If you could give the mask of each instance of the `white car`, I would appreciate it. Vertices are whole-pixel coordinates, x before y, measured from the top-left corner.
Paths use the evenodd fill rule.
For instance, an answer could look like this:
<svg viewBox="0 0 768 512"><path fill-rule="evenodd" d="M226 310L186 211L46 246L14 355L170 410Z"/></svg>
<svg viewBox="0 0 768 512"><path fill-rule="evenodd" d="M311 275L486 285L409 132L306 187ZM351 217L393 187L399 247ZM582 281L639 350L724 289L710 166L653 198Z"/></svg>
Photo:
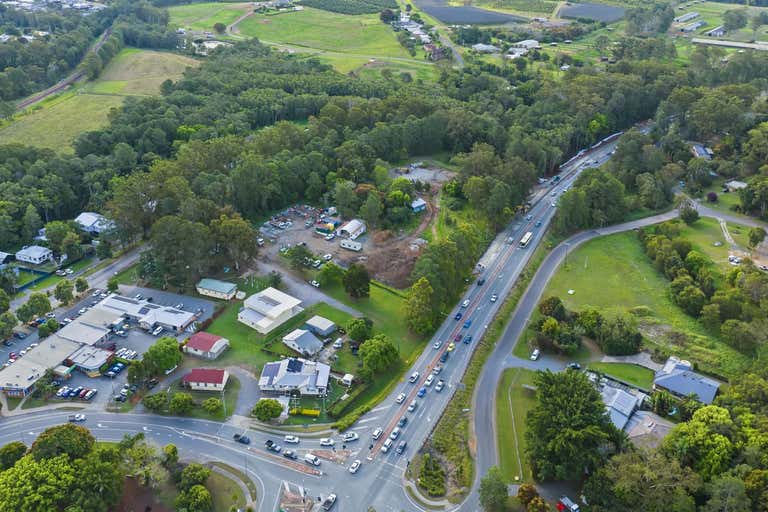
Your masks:
<svg viewBox="0 0 768 512"><path fill-rule="evenodd" d="M330 261L332 259L332 255L330 254L326 254L321 258L325 261Z"/></svg>
<svg viewBox="0 0 768 512"><path fill-rule="evenodd" d="M387 453L393 444L393 443L392 439L387 438L389 439L386 439L381 448L381 452L386 453Z"/></svg>
<svg viewBox="0 0 768 512"><path fill-rule="evenodd" d="M530 359L533 361L537 361L540 356L540 350L538 349L534 349L534 350L531 354Z"/></svg>
<svg viewBox="0 0 768 512"><path fill-rule="evenodd" d="M430 374L425 381L424 385L428 387L429 386L431 386L434 381L435 378L433 374Z"/></svg>
<svg viewBox="0 0 768 512"><path fill-rule="evenodd" d="M342 438L344 442L350 442L355 441L359 439L359 435L355 432L348 432L343 435Z"/></svg>
<svg viewBox="0 0 768 512"><path fill-rule="evenodd" d="M492 294L492 296L490 298L490 302L496 302L498 298L498 295L496 294Z"/></svg>
<svg viewBox="0 0 768 512"><path fill-rule="evenodd" d="M326 447L331 447L335 445L335 441L331 438L321 438L320 441L320 445Z"/></svg>
<svg viewBox="0 0 768 512"><path fill-rule="evenodd" d="M361 466L361 461L359 460L355 460L349 468L349 472L353 474L357 473Z"/></svg>
<svg viewBox="0 0 768 512"><path fill-rule="evenodd" d="M463 301L461 305L462 308L467 308L471 302L467 299Z"/></svg>
<svg viewBox="0 0 768 512"><path fill-rule="evenodd" d="M406 398L406 394L404 393L400 393L396 398L396 403L398 404L402 404Z"/></svg>
<svg viewBox="0 0 768 512"><path fill-rule="evenodd" d="M300 440L297 436L291 435L286 435L284 438L284 442L287 443L293 444L297 444L301 441Z"/></svg>
<svg viewBox="0 0 768 512"><path fill-rule="evenodd" d="M86 421L86 415L84 414L75 414L74 417L74 421L77 422L81 422Z"/></svg>
<svg viewBox="0 0 768 512"><path fill-rule="evenodd" d="M310 280L309 283L312 286L316 288L318 288L320 287L320 283L318 281L314 280Z"/></svg>
<svg viewBox="0 0 768 512"><path fill-rule="evenodd" d="M442 346L442 341L440 340L438 340L434 342L433 347L436 351L437 350Z"/></svg>
<svg viewBox="0 0 768 512"><path fill-rule="evenodd" d="M372 438L375 440L378 440L382 434L383 433L383 429L381 427L377 427L373 432L372 434Z"/></svg>

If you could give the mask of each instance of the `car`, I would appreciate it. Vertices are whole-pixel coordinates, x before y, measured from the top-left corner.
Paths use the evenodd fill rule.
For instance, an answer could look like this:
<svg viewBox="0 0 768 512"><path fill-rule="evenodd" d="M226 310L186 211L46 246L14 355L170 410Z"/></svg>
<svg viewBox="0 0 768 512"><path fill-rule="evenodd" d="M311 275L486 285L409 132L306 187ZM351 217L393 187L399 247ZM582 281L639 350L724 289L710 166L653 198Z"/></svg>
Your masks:
<svg viewBox="0 0 768 512"><path fill-rule="evenodd" d="M124 396L120 395L116 395L112 398L117 402L124 402L128 399Z"/></svg>
<svg viewBox="0 0 768 512"><path fill-rule="evenodd" d="M330 261L332 259L332 255L330 254L326 254L322 256L322 259L325 261Z"/></svg>
<svg viewBox="0 0 768 512"><path fill-rule="evenodd" d="M137 300L142 300L144 298L142 294L141 293L137 293L139 294L136 294L134 298Z"/></svg>
<svg viewBox="0 0 768 512"><path fill-rule="evenodd" d="M413 399L409 405L407 409L409 412L413 412L418 406L418 403L416 399Z"/></svg>
<svg viewBox="0 0 768 512"><path fill-rule="evenodd" d="M433 374L430 374L425 381L424 385L428 387L431 386L434 381L435 378Z"/></svg>
<svg viewBox="0 0 768 512"><path fill-rule="evenodd" d="M312 286L316 288L318 288L320 287L320 283L318 281L314 280L310 280L309 283Z"/></svg>
<svg viewBox="0 0 768 512"><path fill-rule="evenodd" d="M325 240L327 241L331 241L335 238L335 234L334 233L330 233L325 236Z"/></svg>
<svg viewBox="0 0 768 512"><path fill-rule="evenodd" d="M343 442L351 442L355 441L359 439L359 435L355 432L347 432L349 433L345 433L342 437Z"/></svg>
<svg viewBox="0 0 768 512"><path fill-rule="evenodd" d="M87 312L88 309L84 307L85 308L81 308L78 312L80 316L81 315Z"/></svg>
<svg viewBox="0 0 768 512"><path fill-rule="evenodd" d="M467 299L463 301L461 305L462 308L467 308L471 302Z"/></svg>
<svg viewBox="0 0 768 512"><path fill-rule="evenodd" d="M442 345L442 341L440 340L436 340L433 345L433 349L438 350Z"/></svg>
<svg viewBox="0 0 768 512"><path fill-rule="evenodd" d="M464 337L463 342L465 344L470 344L472 341L472 336L470 335L468 335Z"/></svg>
<svg viewBox="0 0 768 512"><path fill-rule="evenodd" d="M426 387L422 387L418 390L417 395L418 397L422 397L426 394L427 390Z"/></svg>
<svg viewBox="0 0 768 512"><path fill-rule="evenodd" d="M94 389L92 389L88 391L88 392L84 397L85 400L89 401L97 394L98 390Z"/></svg>
<svg viewBox="0 0 768 512"><path fill-rule="evenodd" d="M297 436L291 435L287 435L285 436L284 437L284 442L287 443L293 444L297 444L301 441L300 440Z"/></svg>
<svg viewBox="0 0 768 512"><path fill-rule="evenodd" d="M331 438L321 438L320 441L320 445L326 447L331 447L335 445L335 441Z"/></svg>
<svg viewBox="0 0 768 512"><path fill-rule="evenodd" d="M273 441L272 440L268 440L265 442L265 446L267 450L275 453L279 453L282 449L282 447Z"/></svg>
<svg viewBox="0 0 768 512"><path fill-rule="evenodd" d="M552 202L551 205L551 207L556 207L556 203L554 202Z"/></svg>
<svg viewBox="0 0 768 512"><path fill-rule="evenodd" d="M457 333L453 340L454 343L458 343L461 342L463 336L462 333Z"/></svg>
<svg viewBox="0 0 768 512"><path fill-rule="evenodd" d="M445 386L445 381L442 379L438 380L438 381L435 386L435 391L440 393Z"/></svg>
<svg viewBox="0 0 768 512"><path fill-rule="evenodd" d="M481 286L486 282L485 278L480 278L477 282L477 286Z"/></svg>
<svg viewBox="0 0 768 512"><path fill-rule="evenodd" d="M337 338L332 345L334 349L341 349L343 346L343 342L342 338Z"/></svg>
<svg viewBox="0 0 768 512"><path fill-rule="evenodd" d="M162 326L159 326L151 332L153 336L158 336L163 332L163 328Z"/></svg>
<svg viewBox="0 0 768 512"><path fill-rule="evenodd" d="M71 323L73 321L72 318L68 317L65 317L62 321L62 323L66 325L67 324Z"/></svg>
<svg viewBox="0 0 768 512"><path fill-rule="evenodd" d="M57 391L56 396L58 397L62 397L67 393L69 388L67 386L63 386Z"/></svg>
<svg viewBox="0 0 768 512"><path fill-rule="evenodd" d="M45 317L49 319L54 318L56 316L54 312L49 312L45 314Z"/></svg>
<svg viewBox="0 0 768 512"><path fill-rule="evenodd" d="M413 372L409 378L409 382L411 383L415 383L419 378L420 374L417 370L416 372Z"/></svg>
<svg viewBox="0 0 768 512"><path fill-rule="evenodd" d="M397 447L396 450L396 454L401 455L399 454L403 454L407 446L407 442L405 441L401 441Z"/></svg>
<svg viewBox="0 0 768 512"><path fill-rule="evenodd" d="M3 340L2 344L8 347L13 346L13 342L9 339Z"/></svg>
<svg viewBox="0 0 768 512"><path fill-rule="evenodd" d="M236 442L247 445L251 442L249 437L246 435L242 433L234 433L233 438Z"/></svg>
<svg viewBox="0 0 768 512"><path fill-rule="evenodd" d="M539 227L543 224L542 223L541 221L537 221L535 224L535 227Z"/></svg>
<svg viewBox="0 0 768 512"><path fill-rule="evenodd" d="M494 293L495 294L492 294L490 298L490 302L496 302L498 298L498 295Z"/></svg>
<svg viewBox="0 0 768 512"><path fill-rule="evenodd" d="M292 460L296 460L298 457L296 453L292 450L286 450L282 453L284 457Z"/></svg>
<svg viewBox="0 0 768 512"><path fill-rule="evenodd" d="M85 388L79 393L78 398L82 399L86 398L85 397L90 391L89 389Z"/></svg>
<svg viewBox="0 0 768 512"><path fill-rule="evenodd" d="M401 432L401 430L399 427L395 427L390 434L389 438L393 440L396 440L399 436Z"/></svg>
<svg viewBox="0 0 768 512"><path fill-rule="evenodd" d="M383 433L383 429L381 427L377 427L373 432L372 434L372 438L375 440L378 440L382 434Z"/></svg>
<svg viewBox="0 0 768 512"><path fill-rule="evenodd" d="M106 372L104 375L110 378L114 378L116 375L116 373L110 370L111 371Z"/></svg>
<svg viewBox="0 0 768 512"><path fill-rule="evenodd" d="M92 297L98 297L102 293L100 289L95 289L92 294Z"/></svg>
<svg viewBox="0 0 768 512"><path fill-rule="evenodd" d="M83 422L87 419L85 414L76 414L72 415L68 415L68 421L71 422Z"/></svg>
<svg viewBox="0 0 768 512"><path fill-rule="evenodd" d="M22 332L14 332L13 336L18 339L24 339L26 338L26 334Z"/></svg>
<svg viewBox="0 0 768 512"><path fill-rule="evenodd" d="M9 354L9 358L14 359L18 358L18 354L15 352L10 352Z"/></svg>
<svg viewBox="0 0 768 512"><path fill-rule="evenodd" d="M437 365L433 368L432 373L433 375L437 375L442 371L443 367L441 365Z"/></svg>
<svg viewBox="0 0 768 512"><path fill-rule="evenodd" d="M530 214L526 216L525 219L529 221L532 220L533 216Z"/></svg>
<svg viewBox="0 0 768 512"><path fill-rule="evenodd" d="M149 389L153 389L158 383L159 385L159 380L155 378L151 379L152 380L147 381L147 388Z"/></svg>
<svg viewBox="0 0 768 512"><path fill-rule="evenodd" d="M444 351L441 356L440 358L440 362L443 363L445 363L448 359L450 355L450 353L446 351Z"/></svg>
<svg viewBox="0 0 768 512"><path fill-rule="evenodd" d="M393 444L393 443L392 439L387 438L384 442L380 450L384 453L387 453Z"/></svg>
<svg viewBox="0 0 768 512"><path fill-rule="evenodd" d="M530 360L535 361L540 357L540 350L537 348L531 353Z"/></svg>
<svg viewBox="0 0 768 512"><path fill-rule="evenodd" d="M448 345L447 350L447 352L451 352L455 349L455 345L456 346L454 342L452 342Z"/></svg>
<svg viewBox="0 0 768 512"><path fill-rule="evenodd" d="M68 268L64 270L67 275L72 275L74 274L74 270L71 268Z"/></svg>
<svg viewBox="0 0 768 512"><path fill-rule="evenodd" d="M397 404L402 404L406 398L406 394L404 393L400 393L396 398L396 400L395 400Z"/></svg>
<svg viewBox="0 0 768 512"><path fill-rule="evenodd" d="M462 314L461 312L457 312L454 317L455 320L457 321L461 320L462 316Z"/></svg>
<svg viewBox="0 0 768 512"><path fill-rule="evenodd" d="M472 322L472 320L470 319L468 319L464 322L463 327L463 328L467 329L471 326Z"/></svg>
<svg viewBox="0 0 768 512"><path fill-rule="evenodd" d="M362 464L360 460L354 460L352 464L350 466L348 470L349 472L353 474L357 473L360 468Z"/></svg>
<svg viewBox="0 0 768 512"><path fill-rule="evenodd" d="M398 422L397 426L401 428L405 427L406 426L408 422L408 417L406 416L402 416Z"/></svg>
<svg viewBox="0 0 768 512"><path fill-rule="evenodd" d="M581 368L580 364L576 362L572 362L567 365L568 370L569 369L576 370L580 370Z"/></svg>

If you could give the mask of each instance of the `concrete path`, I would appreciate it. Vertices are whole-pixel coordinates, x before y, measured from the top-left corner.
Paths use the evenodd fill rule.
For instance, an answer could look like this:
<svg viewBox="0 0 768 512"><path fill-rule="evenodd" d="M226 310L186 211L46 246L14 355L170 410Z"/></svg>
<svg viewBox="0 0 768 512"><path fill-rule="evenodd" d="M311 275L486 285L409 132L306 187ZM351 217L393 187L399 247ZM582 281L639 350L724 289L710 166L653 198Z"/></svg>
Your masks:
<svg viewBox="0 0 768 512"><path fill-rule="evenodd" d="M612 356L606 355L602 357L601 362L612 363L630 363L645 367L655 372L661 369L663 365L655 362L651 359L651 355L647 352L639 352L641 353L631 355L621 356Z"/></svg>

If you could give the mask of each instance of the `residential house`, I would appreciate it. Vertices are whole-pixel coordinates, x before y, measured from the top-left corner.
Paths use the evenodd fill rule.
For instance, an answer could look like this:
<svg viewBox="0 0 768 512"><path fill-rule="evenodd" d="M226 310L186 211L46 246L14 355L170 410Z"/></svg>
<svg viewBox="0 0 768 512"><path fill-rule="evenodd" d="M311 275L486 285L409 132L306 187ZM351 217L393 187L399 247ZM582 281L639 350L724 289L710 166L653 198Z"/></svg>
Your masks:
<svg viewBox="0 0 768 512"><path fill-rule="evenodd" d="M48 248L36 245L32 245L24 248L16 253L15 255L16 261L37 265L53 260L53 252Z"/></svg>
<svg viewBox="0 0 768 512"><path fill-rule="evenodd" d="M660 371L656 373L653 383L653 389L664 389L679 397L694 395L701 403L711 404L719 390L720 382L697 373L693 371L692 364L688 361L671 356Z"/></svg>
<svg viewBox="0 0 768 512"><path fill-rule="evenodd" d="M237 291L237 285L229 282L208 278L204 278L199 281L196 286L196 289L199 294L225 300L231 300L235 295Z"/></svg>
<svg viewBox="0 0 768 512"><path fill-rule="evenodd" d="M623 430L628 423L633 414L642 404L647 395L640 393L631 393L627 390L623 388L606 384L602 384L600 390L601 396L606 407L609 418L617 429Z"/></svg>
<svg viewBox="0 0 768 512"><path fill-rule="evenodd" d="M87 232L93 235L98 235L101 233L111 230L115 228L115 223L98 213L90 212L81 212L75 219L75 223L77 223L83 231Z"/></svg>
<svg viewBox="0 0 768 512"><path fill-rule="evenodd" d="M496 53L500 53L501 49L493 45L478 43L471 46L473 50L479 53L485 53L489 54Z"/></svg>
<svg viewBox="0 0 768 512"><path fill-rule="evenodd" d="M516 48L523 49L530 51L536 49L541 49L540 43L536 40L528 39L529 40L524 40L517 42L512 45L512 48Z"/></svg>
<svg viewBox="0 0 768 512"><path fill-rule="evenodd" d="M282 342L288 347L305 356L313 356L322 350L323 344L319 339L308 330L300 329L296 329L282 338Z"/></svg>
<svg viewBox="0 0 768 512"><path fill-rule="evenodd" d="M183 377L183 384L192 390L201 391L207 391L222 392L225 388L229 378L229 374L227 370L223 369L205 368L195 368Z"/></svg>
<svg viewBox="0 0 768 512"><path fill-rule="evenodd" d="M724 183L724 187L730 192L737 192L747 187L749 185L745 182L736 180L731 180Z"/></svg>
<svg viewBox="0 0 768 512"><path fill-rule="evenodd" d="M306 322L305 326L311 331L319 336L326 337L333 333L337 328L335 323L328 319L318 315L315 315Z"/></svg>
<svg viewBox="0 0 768 512"><path fill-rule="evenodd" d="M188 354L206 359L213 360L219 357L230 345L229 340L220 336L201 331L192 335L184 346L183 351Z"/></svg>
<svg viewBox="0 0 768 512"><path fill-rule="evenodd" d="M270 287L249 297L244 301L243 308L238 314L238 320L263 334L267 334L277 327L304 310L300 307L301 301L274 288Z"/></svg>
<svg viewBox="0 0 768 512"><path fill-rule="evenodd" d="M280 361L266 363L263 368L259 380L259 388L264 393L272 393L284 395L291 394L298 394L302 396L326 396L330 375L330 366L322 363L309 361L301 358L288 358Z"/></svg>
<svg viewBox="0 0 768 512"><path fill-rule="evenodd" d="M97 308L118 313L131 320L137 321L144 330L152 330L159 327L172 332L182 332L190 326L198 316L197 314L166 306L162 306L148 301L131 298L115 294L111 295L98 304Z"/></svg>
<svg viewBox="0 0 768 512"><path fill-rule="evenodd" d="M694 157L703 159L707 160L711 160L714 154L711 149L701 144L695 143L691 145L690 150Z"/></svg>

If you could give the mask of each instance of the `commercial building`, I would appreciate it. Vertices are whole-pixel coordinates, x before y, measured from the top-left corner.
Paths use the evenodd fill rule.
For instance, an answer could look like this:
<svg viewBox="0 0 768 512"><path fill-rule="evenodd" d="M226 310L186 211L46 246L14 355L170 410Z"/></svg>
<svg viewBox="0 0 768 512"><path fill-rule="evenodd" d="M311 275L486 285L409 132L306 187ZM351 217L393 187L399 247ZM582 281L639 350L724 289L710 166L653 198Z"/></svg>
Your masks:
<svg viewBox="0 0 768 512"><path fill-rule="evenodd" d="M21 358L17 359L14 363L0 371L0 388L6 395L16 397L24 397L33 391L36 383L44 374L46 369L55 367L80 348L80 344L53 335L40 341L39 346L31 350Z"/></svg>
<svg viewBox="0 0 768 512"><path fill-rule="evenodd" d="M320 336L327 336L334 332L337 328L335 323L328 319L320 316L319 315L315 315L306 322L306 327L311 331L316 334Z"/></svg>
<svg viewBox="0 0 768 512"><path fill-rule="evenodd" d="M654 390L659 389L664 389L679 397L685 397L692 394L696 396L699 401L705 404L712 404L721 384L717 381L694 372L692 365L689 361L682 360L672 355L666 362L662 369L656 373L653 383Z"/></svg>
<svg viewBox="0 0 768 512"><path fill-rule="evenodd" d="M237 285L224 281L214 279L204 278L199 281L196 286L196 289L199 294L225 300L231 300L235 295L237 291Z"/></svg>
<svg viewBox="0 0 768 512"><path fill-rule="evenodd" d="M36 245L32 245L24 248L16 253L15 257L17 261L36 265L53 260L53 252L48 248Z"/></svg>
<svg viewBox="0 0 768 512"><path fill-rule="evenodd" d="M270 287L249 297L244 301L243 308L238 315L238 321L247 325L262 334L266 334L304 310L300 307L301 301L274 288Z"/></svg>
<svg viewBox="0 0 768 512"><path fill-rule="evenodd" d="M192 390L201 391L209 391L220 392L224 390L228 381L229 377L228 371L224 369L202 368L195 368L183 377L183 384Z"/></svg>
<svg viewBox="0 0 768 512"><path fill-rule="evenodd" d="M77 223L83 231L96 235L115 228L115 223L98 213L90 212L81 212L75 219L75 223Z"/></svg>
<svg viewBox="0 0 768 512"><path fill-rule="evenodd" d="M184 346L183 351L188 354L211 360L218 358L230 345L229 340L217 335L201 331L193 334Z"/></svg>
<svg viewBox="0 0 768 512"><path fill-rule="evenodd" d="M281 361L266 363L263 368L259 380L259 387L262 392L279 394L284 395L297 393L303 396L326 396L330 375L330 366L322 363L309 361L299 358L288 358Z"/></svg>
<svg viewBox="0 0 768 512"><path fill-rule="evenodd" d="M88 311L65 326L55 333L55 336L71 341L88 345L93 345L106 341L113 327L122 323L122 315L116 312L102 309L97 307Z"/></svg>
<svg viewBox="0 0 768 512"><path fill-rule="evenodd" d="M106 364L111 361L114 353L111 351L102 349L87 345L83 345L68 357L66 362L90 376L95 377L99 375L99 369Z"/></svg>
<svg viewBox="0 0 768 512"><path fill-rule="evenodd" d="M174 332L181 332L191 325L197 317L197 314L166 306L158 305L148 301L131 298L115 294L111 294L96 307L109 311L118 313L128 319L138 322L139 326L148 331L158 327Z"/></svg>
<svg viewBox="0 0 768 512"><path fill-rule="evenodd" d="M323 345L321 341L308 330L300 329L296 329L283 337L282 342L287 346L302 355L307 356L313 356L322 350Z"/></svg>
<svg viewBox="0 0 768 512"><path fill-rule="evenodd" d="M366 225L362 220L358 219L352 219L341 227L339 231L341 236L347 237L351 240L355 240L366 232Z"/></svg>

